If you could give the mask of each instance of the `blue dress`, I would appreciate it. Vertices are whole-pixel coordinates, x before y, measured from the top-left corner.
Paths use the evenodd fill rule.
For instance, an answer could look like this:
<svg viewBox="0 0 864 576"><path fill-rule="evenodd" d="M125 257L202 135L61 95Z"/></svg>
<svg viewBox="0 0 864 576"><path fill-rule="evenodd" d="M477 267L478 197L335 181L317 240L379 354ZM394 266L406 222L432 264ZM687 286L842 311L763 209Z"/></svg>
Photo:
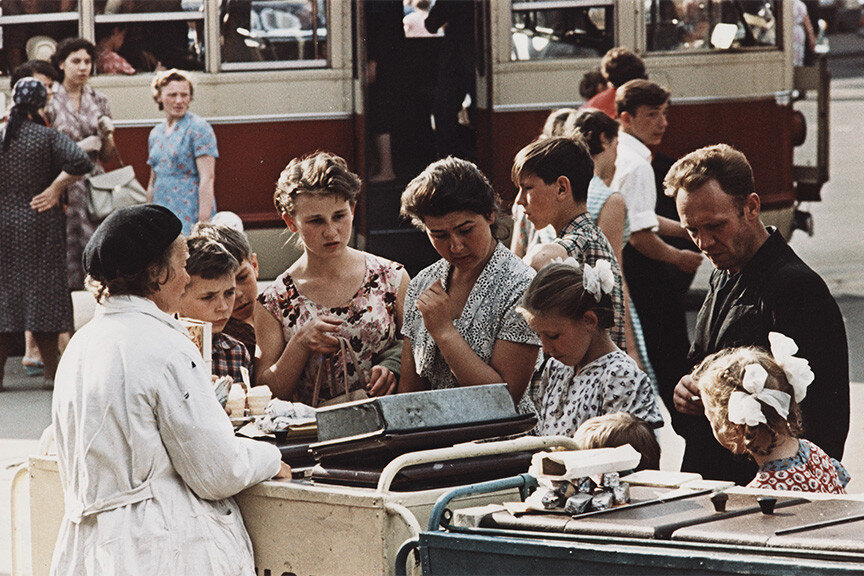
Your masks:
<svg viewBox="0 0 864 576"><path fill-rule="evenodd" d="M153 203L167 207L176 214L183 224L183 234L188 236L198 219L199 201L198 189L200 180L195 158L208 155L218 157L216 138L213 130L209 124L198 116L190 112L183 116L168 133L167 124L164 120L152 129L148 139L149 158L148 163L156 176L153 192ZM210 216L216 212L215 202Z"/></svg>
<svg viewBox="0 0 864 576"><path fill-rule="evenodd" d="M602 209L608 199L614 192L600 178L595 175L589 185L587 200L587 210L592 220L597 223ZM640 361L645 372L649 377L657 392L657 380L647 354L647 350L641 328L641 324L631 300L628 304L634 335L638 350ZM623 230L622 246L628 243L630 235L629 218L625 215Z"/></svg>

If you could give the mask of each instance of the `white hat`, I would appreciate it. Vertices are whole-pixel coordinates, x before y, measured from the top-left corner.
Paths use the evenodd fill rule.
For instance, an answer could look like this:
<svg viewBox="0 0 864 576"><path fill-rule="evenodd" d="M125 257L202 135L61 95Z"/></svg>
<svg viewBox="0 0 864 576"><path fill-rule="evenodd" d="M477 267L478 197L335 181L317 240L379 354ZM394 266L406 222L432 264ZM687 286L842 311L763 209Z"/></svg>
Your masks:
<svg viewBox="0 0 864 576"><path fill-rule="evenodd" d="M57 43L53 38L46 36L33 36L26 41L25 49L28 60L40 60L49 61L56 50Z"/></svg>

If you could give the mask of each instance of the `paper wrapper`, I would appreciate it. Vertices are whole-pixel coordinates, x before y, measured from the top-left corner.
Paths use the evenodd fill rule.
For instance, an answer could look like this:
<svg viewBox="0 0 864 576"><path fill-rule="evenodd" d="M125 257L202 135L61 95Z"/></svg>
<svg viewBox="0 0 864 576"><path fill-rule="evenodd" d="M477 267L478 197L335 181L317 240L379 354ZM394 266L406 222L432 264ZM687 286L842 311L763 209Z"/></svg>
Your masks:
<svg viewBox="0 0 864 576"><path fill-rule="evenodd" d="M549 480L575 480L585 477L632 469L639 465L641 454L628 444L614 448L605 448L585 450L550 452L541 452L533 455L529 473L536 478L545 478Z"/></svg>
<svg viewBox="0 0 864 576"><path fill-rule="evenodd" d="M189 336L200 352L209 372L212 372L212 324L194 319L184 317L180 317L179 320L187 330Z"/></svg>

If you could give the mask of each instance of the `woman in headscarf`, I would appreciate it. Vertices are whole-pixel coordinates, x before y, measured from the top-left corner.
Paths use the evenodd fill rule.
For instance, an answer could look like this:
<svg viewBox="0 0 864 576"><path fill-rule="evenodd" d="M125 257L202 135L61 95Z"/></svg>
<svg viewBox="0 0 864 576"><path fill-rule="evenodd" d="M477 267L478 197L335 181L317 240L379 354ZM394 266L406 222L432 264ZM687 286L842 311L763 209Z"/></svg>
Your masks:
<svg viewBox="0 0 864 576"><path fill-rule="evenodd" d="M184 269L188 254L180 220L163 206L145 205L116 210L99 227L84 250L84 265L98 303L94 319L73 336L60 362L52 409L60 476L64 487L65 511L52 561L51 575L102 574L196 576L201 574L254 576L252 545L232 496L252 485L275 476L290 477L290 470L274 445L235 436L229 418L217 400L206 363L181 323L174 316L190 278Z"/></svg>
<svg viewBox="0 0 864 576"><path fill-rule="evenodd" d="M13 105L3 131L0 155L0 390L2 386L3 367L17 335L26 330L33 332L44 363L44 374L47 381L53 381L58 359L58 334L73 329L72 306L66 278L66 240L65 215L58 201L66 188L83 177L92 167L87 155L66 136L46 126L40 111L47 104L48 92L43 83L31 77L24 77L15 84L12 95Z"/></svg>

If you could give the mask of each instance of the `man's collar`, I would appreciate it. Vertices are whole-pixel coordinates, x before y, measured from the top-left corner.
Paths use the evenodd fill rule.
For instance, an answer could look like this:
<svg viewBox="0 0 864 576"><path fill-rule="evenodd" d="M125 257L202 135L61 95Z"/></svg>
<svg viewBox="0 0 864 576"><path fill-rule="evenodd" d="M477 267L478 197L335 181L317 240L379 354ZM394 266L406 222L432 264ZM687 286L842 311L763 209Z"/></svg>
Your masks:
<svg viewBox="0 0 864 576"><path fill-rule="evenodd" d="M649 161L650 162L652 154L651 150L640 140L624 131L620 129L619 134L619 145L621 145Z"/></svg>
<svg viewBox="0 0 864 576"><path fill-rule="evenodd" d="M772 262L776 259L778 252L787 244L785 240L775 227L766 227L769 233L768 237L749 262L742 267L741 272L744 276L753 278L758 277L764 273Z"/></svg>

